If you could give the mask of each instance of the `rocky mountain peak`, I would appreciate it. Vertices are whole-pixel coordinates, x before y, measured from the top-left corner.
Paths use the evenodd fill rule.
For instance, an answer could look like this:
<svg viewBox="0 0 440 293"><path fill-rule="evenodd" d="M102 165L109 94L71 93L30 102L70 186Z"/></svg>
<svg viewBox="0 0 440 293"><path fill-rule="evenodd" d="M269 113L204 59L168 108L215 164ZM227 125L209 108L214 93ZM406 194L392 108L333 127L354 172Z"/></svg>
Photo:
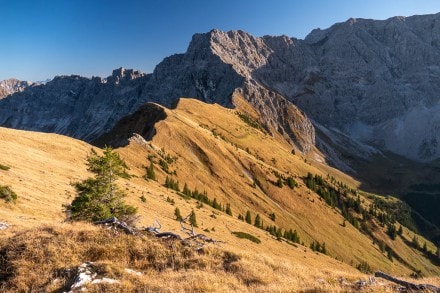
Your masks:
<svg viewBox="0 0 440 293"><path fill-rule="evenodd" d="M11 78L11 79L0 81L0 99L1 99L5 97L14 93L23 91L26 88L32 85L32 83L27 81L21 81L14 78Z"/></svg>
<svg viewBox="0 0 440 293"><path fill-rule="evenodd" d="M440 157L440 134L437 130L440 124L438 117L440 82L440 14L422 16L396 17L385 20L357 19L353 18L324 30L315 29L303 40L281 36L256 37L239 30L226 32L219 30L194 35L185 53L173 55L164 59L150 75L122 68L116 69L108 79L90 79L73 76L56 79L43 86L32 88L2 100L0 104L0 124L18 128L35 127L35 120L47 119L40 128L90 140L94 137L108 131L124 116L135 111L146 102L155 102L169 107L179 97L193 97L208 103L217 103L227 107L234 107L233 94L239 92L257 110L265 127L284 133L302 151L310 150L315 141L319 147L324 140L314 138L315 133L309 117L326 137L326 150L330 149L329 140L342 136L353 141L350 145L366 146L362 149L376 149L390 151L414 160L429 161ZM56 116L65 110L79 112L71 122L66 115ZM48 105L61 110L46 113ZM309 139L299 140L300 134ZM360 153L354 148L350 153Z"/></svg>

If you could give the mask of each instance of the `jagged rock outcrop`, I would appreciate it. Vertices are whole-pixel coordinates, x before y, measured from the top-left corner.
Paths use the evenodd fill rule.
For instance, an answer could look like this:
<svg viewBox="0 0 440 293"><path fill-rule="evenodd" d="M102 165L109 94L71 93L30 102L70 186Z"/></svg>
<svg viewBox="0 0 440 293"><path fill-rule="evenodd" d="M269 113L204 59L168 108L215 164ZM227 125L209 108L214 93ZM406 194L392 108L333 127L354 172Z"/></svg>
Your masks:
<svg viewBox="0 0 440 293"><path fill-rule="evenodd" d="M26 88L24 91L16 93L2 100L0 104L0 124L7 127L57 133L66 135L90 141L102 133L104 129L109 129L121 118L142 105L143 101L139 99L142 93L142 85L148 78L140 72L131 70L125 70L121 68L113 72L112 76L104 79L98 77L86 78L74 75L56 77L51 81L45 84Z"/></svg>
<svg viewBox="0 0 440 293"><path fill-rule="evenodd" d="M32 85L32 83L27 81L21 81L16 79L12 79L14 78L6 80L0 81L0 99L12 94L23 91L26 88Z"/></svg>
<svg viewBox="0 0 440 293"><path fill-rule="evenodd" d="M440 14L408 17L396 17L381 21L361 19L351 19L325 30L315 29L303 40L281 36L254 37L242 31L223 32L218 30L194 35L186 53L167 57L157 66L152 74L144 74L131 70L118 69L107 79L96 78L88 79L76 76L58 77L43 86L29 87L0 101L0 125L17 128L61 133L90 141L107 132L123 117L134 112L146 102L155 102L169 107L179 97L194 97L209 103L216 103L233 108L233 93L240 90L244 97L258 112L264 125L283 134L301 151L308 151L316 142L335 163L338 155L331 144L342 139L350 146L347 151L353 155L361 151L364 158L371 152L390 151L414 160L429 161L440 157L440 119L438 115L440 97L436 94L440 89ZM308 115L319 129L324 138L317 137Z"/></svg>

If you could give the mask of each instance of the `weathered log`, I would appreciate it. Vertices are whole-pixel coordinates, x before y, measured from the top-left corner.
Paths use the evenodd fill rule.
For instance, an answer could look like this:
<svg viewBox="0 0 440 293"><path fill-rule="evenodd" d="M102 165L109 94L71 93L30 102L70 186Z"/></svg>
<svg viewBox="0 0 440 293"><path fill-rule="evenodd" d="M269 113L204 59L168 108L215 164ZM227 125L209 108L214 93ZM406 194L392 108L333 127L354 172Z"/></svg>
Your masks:
<svg viewBox="0 0 440 293"><path fill-rule="evenodd" d="M170 232L161 232L163 233L159 233L155 234L156 237L161 238L166 238L182 240L182 237L180 235Z"/></svg>
<svg viewBox="0 0 440 293"><path fill-rule="evenodd" d="M152 226L146 227L145 230L146 231L150 233L157 234L161 233L160 230L162 226L161 225L160 223L156 218Z"/></svg>
<svg viewBox="0 0 440 293"><path fill-rule="evenodd" d="M375 277L379 277L387 280L400 285L410 290L421 290L419 291L425 290L429 290L433 292L440 293L440 288L433 285L427 284L416 284L398 279L394 277L379 271L375 273Z"/></svg>
<svg viewBox="0 0 440 293"><path fill-rule="evenodd" d="M112 225L117 228L119 228L123 230L128 234L134 235L136 234L135 229L129 226L124 222L120 221L115 217L113 217L111 218L99 221L94 222L94 224L107 225L105 226Z"/></svg>

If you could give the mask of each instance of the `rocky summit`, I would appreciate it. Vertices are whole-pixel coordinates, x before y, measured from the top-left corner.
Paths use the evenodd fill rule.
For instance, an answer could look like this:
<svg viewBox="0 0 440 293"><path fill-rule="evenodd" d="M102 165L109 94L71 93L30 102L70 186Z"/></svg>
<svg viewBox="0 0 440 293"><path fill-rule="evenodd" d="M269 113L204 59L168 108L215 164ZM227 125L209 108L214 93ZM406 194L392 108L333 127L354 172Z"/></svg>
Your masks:
<svg viewBox="0 0 440 293"><path fill-rule="evenodd" d="M33 84L32 83L25 81L20 81L14 78L6 80L0 81L0 99L12 94L23 91L26 88Z"/></svg>
<svg viewBox="0 0 440 293"><path fill-rule="evenodd" d="M343 168L345 164L340 154L341 150L352 155L368 157L370 153L391 152L416 161L425 162L440 158L440 118L436 114L440 108L438 92L440 85L440 14L422 16L396 17L384 20L350 19L324 30L315 29L303 40L282 36L255 37L243 31L224 32L217 30L193 36L186 53L173 55L164 59L150 75L138 71L119 69L107 78L86 78L78 76L60 76L44 85L24 88L0 101L0 125L15 128L59 133L90 141L111 130L120 119L134 112L146 102L154 102L171 107L179 97L193 97L209 103L216 103L228 107L234 107L234 95L243 96L259 114L261 124L271 133L280 132L301 152L309 152L315 144L333 162Z"/></svg>

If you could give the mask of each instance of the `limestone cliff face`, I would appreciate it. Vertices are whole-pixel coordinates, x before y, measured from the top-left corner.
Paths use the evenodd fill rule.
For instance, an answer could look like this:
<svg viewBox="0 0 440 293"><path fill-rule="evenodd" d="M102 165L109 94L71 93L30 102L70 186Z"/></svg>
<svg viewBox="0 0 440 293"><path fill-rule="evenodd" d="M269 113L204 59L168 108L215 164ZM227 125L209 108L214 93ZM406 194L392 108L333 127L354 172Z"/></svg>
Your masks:
<svg viewBox="0 0 440 293"><path fill-rule="evenodd" d="M7 80L0 81L0 99L12 94L23 91L26 88L32 85L32 83L30 82L17 80L12 78Z"/></svg>
<svg viewBox="0 0 440 293"><path fill-rule="evenodd" d="M215 103L234 108L232 94L238 90L260 115L260 122L284 135L300 150L306 152L314 145L325 146L324 150L330 157L337 156L330 143L344 139L350 147L347 151L354 154L361 149L369 152L387 150L418 161L429 161L440 157L440 102L440 19L440 14L422 16L396 17L381 21L361 19L352 19L323 30L314 30L303 40L281 36L254 37L242 31L223 32L218 30L194 35L186 53L167 57L157 66L152 74L143 74L137 71L120 69L105 79L97 78L88 79L77 76L58 77L45 85L28 87L0 101L0 125L17 128L56 132L91 141L109 130L123 117L134 112L147 101L169 106L179 97L193 97L209 103ZM314 125L318 127L325 138L316 137Z"/></svg>

